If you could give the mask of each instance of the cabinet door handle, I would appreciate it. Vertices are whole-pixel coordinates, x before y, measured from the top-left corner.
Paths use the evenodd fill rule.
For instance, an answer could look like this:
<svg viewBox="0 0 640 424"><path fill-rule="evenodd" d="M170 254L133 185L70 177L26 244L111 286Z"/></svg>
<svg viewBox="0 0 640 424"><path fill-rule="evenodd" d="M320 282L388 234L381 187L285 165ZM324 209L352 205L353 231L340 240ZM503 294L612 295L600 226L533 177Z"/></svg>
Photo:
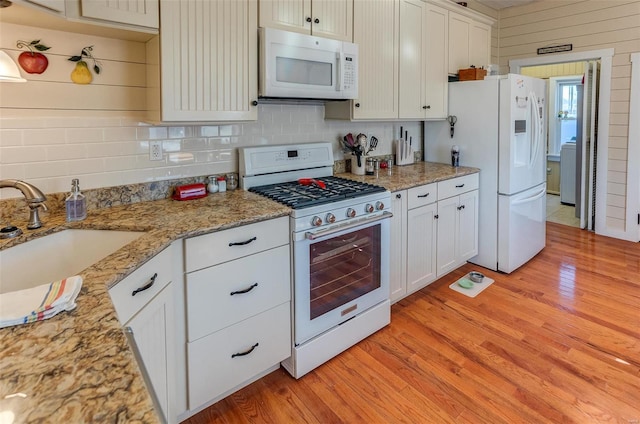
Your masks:
<svg viewBox="0 0 640 424"><path fill-rule="evenodd" d="M437 215L434 215L434 219L439 219L439 215L435 214Z"/></svg>
<svg viewBox="0 0 640 424"><path fill-rule="evenodd" d="M229 294L232 296L238 294L244 294L249 292L259 285L257 284L259 283L254 283L254 284L247 288L243 290L234 291Z"/></svg>
<svg viewBox="0 0 640 424"><path fill-rule="evenodd" d="M231 242L229 243L229 247L236 246L241 246L246 245L252 242L257 240L257 237L254 237L250 239L243 242Z"/></svg>
<svg viewBox="0 0 640 424"><path fill-rule="evenodd" d="M401 197L401 194L396 194L396 198L399 199L401 199L402 195Z"/></svg>
<svg viewBox="0 0 640 424"><path fill-rule="evenodd" d="M355 106L357 108L361 107L360 106L360 103L355 103L354 107Z"/></svg>
<svg viewBox="0 0 640 424"><path fill-rule="evenodd" d="M255 348L259 346L259 343L255 343L250 349L244 352L235 353L231 355L231 358L233 358L241 356L245 356L253 352Z"/></svg>
<svg viewBox="0 0 640 424"><path fill-rule="evenodd" d="M456 208L459 210L461 210L465 208L465 205L461 205Z"/></svg>
<svg viewBox="0 0 640 424"><path fill-rule="evenodd" d="M258 106L258 104L259 104L257 100L254 100L250 103L254 106Z"/></svg>
<svg viewBox="0 0 640 424"><path fill-rule="evenodd" d="M464 187L465 184L462 184L454 186L457 188L461 188Z"/></svg>
<svg viewBox="0 0 640 424"><path fill-rule="evenodd" d="M312 22L312 18L310 17L306 17L306 22L310 22L308 23Z"/></svg>
<svg viewBox="0 0 640 424"><path fill-rule="evenodd" d="M423 106L423 110L424 109L427 110L425 109L430 109L430 105L427 105Z"/></svg>
<svg viewBox="0 0 640 424"><path fill-rule="evenodd" d="M426 194L416 196L419 198L424 198L428 197L430 193L426 193Z"/></svg>
<svg viewBox="0 0 640 424"><path fill-rule="evenodd" d="M146 290L152 287L155 282L155 280L157 277L157 273L155 273L150 279L148 283L143 286L136 289L132 292L132 296L134 296L138 293Z"/></svg>
<svg viewBox="0 0 640 424"><path fill-rule="evenodd" d="M315 24L319 24L320 22L321 21L317 18L315 18L314 21Z"/></svg>

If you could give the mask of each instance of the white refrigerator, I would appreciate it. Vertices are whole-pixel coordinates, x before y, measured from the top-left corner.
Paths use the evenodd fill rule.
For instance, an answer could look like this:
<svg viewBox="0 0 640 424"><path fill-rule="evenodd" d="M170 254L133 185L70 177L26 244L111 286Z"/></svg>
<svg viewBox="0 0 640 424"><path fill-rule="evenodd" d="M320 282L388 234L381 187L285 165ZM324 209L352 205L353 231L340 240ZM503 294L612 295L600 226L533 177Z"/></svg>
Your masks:
<svg viewBox="0 0 640 424"><path fill-rule="evenodd" d="M479 254L468 261L486 268L509 273L520 267L545 247L546 229L546 81L515 74L499 76L492 76L480 81L453 82L449 84L449 115L457 117L451 138L449 122L426 122L424 126L424 149L426 161L451 163L451 146L458 145L460 152L459 157L460 165L480 168L479 207Z"/></svg>

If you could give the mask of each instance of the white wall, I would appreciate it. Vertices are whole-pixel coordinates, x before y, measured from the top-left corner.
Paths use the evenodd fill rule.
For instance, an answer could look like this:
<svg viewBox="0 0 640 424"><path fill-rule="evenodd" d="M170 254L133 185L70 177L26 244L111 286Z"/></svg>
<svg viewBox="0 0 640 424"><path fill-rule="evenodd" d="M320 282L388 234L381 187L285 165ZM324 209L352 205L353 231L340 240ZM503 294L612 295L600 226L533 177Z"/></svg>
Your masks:
<svg viewBox="0 0 640 424"><path fill-rule="evenodd" d="M374 135L380 140L375 155L392 154L391 143L401 124L412 135L417 145L421 145L421 126L420 122L368 123L354 123L324 120L324 105L260 105L258 122L205 125L152 126L144 123L146 74L145 73L145 43L55 31L32 27L3 23L0 27L0 47L16 59L20 52L15 46L15 41L39 39L52 48L44 54L49 58L49 68L41 75L22 74L29 82L22 84L0 84L0 179L12 178L23 179L33 183L47 193L68 191L72 178L80 178L82 188L96 188L237 171L237 148L250 145L320 141L335 142L335 160L342 159L337 139L348 133ZM93 45L95 55L102 63L103 72L89 85L76 85L71 82L69 76L74 64L66 59L88 45ZM149 161L149 140L161 140L165 157L161 161ZM0 190L0 199L21 196L17 190Z"/></svg>

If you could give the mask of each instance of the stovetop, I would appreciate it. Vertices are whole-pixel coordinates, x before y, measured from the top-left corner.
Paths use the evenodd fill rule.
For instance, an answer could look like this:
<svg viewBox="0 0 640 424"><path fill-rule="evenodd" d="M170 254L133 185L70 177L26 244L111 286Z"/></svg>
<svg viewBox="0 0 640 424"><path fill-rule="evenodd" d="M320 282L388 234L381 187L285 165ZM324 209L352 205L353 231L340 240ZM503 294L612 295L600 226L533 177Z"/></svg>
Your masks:
<svg viewBox="0 0 640 424"><path fill-rule="evenodd" d="M322 188L314 184L308 185L302 185L297 181L293 181L252 187L248 190L267 197L294 209L301 209L359 197L371 194L385 192L386 188L370 184L332 176L328 176L315 179L325 184L326 188Z"/></svg>

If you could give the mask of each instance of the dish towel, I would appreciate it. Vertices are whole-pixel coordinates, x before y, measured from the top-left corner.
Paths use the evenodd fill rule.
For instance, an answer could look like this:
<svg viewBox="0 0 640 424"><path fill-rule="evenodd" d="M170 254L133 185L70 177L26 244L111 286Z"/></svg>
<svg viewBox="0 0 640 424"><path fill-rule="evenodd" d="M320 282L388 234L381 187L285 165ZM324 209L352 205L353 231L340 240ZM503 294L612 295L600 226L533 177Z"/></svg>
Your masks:
<svg viewBox="0 0 640 424"><path fill-rule="evenodd" d="M76 306L75 300L81 289L83 280L81 276L73 276L57 281L32 288L0 294L0 328L44 320L52 317L60 312L73 310Z"/></svg>

